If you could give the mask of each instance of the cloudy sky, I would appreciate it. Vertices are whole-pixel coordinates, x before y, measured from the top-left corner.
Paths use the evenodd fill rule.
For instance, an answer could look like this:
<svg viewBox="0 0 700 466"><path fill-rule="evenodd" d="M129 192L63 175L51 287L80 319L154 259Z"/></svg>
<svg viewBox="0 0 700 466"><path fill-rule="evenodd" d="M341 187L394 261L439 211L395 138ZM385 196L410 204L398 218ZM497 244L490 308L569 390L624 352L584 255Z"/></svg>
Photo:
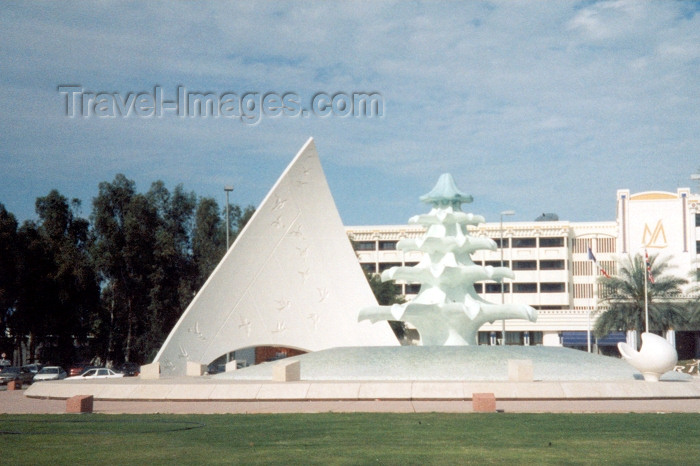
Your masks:
<svg viewBox="0 0 700 466"><path fill-rule="evenodd" d="M700 170L700 4L692 2L565 1L422 2L97 2L0 3L0 201L21 220L34 218L34 200L55 188L67 197L83 199L83 215L88 216L99 184L123 172L144 192L154 180L163 180L170 189L181 183L199 195L215 197L223 206L225 185L234 184L231 202L257 205L307 138L313 136L344 224L404 224L410 216L424 211L417 198L431 189L441 173L450 171L460 188L476 199L467 209L496 222L501 210L516 210L515 220L531 220L544 212L555 212L563 219L575 221L614 220L616 189L675 191L679 187L699 188L689 177ZM175 102L179 91L213 94L219 105L232 93L262 111L262 95L273 94L268 113L251 121L218 107L219 116L179 115L171 108L156 115L149 102L157 100L156 87L163 102ZM381 99L381 115L343 115L342 100L325 115L309 111L316 94L376 93ZM280 111L274 96L292 96L297 103ZM60 92L60 86L74 86L76 93ZM117 104L131 110L123 117Z"/></svg>

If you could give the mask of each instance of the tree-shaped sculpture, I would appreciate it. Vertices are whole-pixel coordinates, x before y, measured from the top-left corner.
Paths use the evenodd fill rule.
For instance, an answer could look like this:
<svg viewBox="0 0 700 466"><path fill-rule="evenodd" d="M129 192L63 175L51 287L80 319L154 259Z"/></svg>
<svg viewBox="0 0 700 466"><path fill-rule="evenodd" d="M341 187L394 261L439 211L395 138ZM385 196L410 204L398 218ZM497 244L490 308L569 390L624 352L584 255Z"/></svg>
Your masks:
<svg viewBox="0 0 700 466"><path fill-rule="evenodd" d="M421 261L413 267L392 267L381 274L382 281L394 279L421 283L420 292L411 302L386 306L372 306L360 310L358 321L369 320L375 322L382 320L395 320L410 323L419 331L422 345L477 345L477 330L485 323L503 319L526 319L535 322L537 315L536 310L526 305L490 303L479 297L474 287L474 282L486 280L500 281L514 276L510 268L475 265L470 255L477 250L496 250L497 244L489 238L471 237L467 229L467 225L477 225L485 221L483 217L461 211L461 204L473 202L473 198L461 192L456 186L451 174L443 174L430 192L420 197L420 201L433 205L429 213L412 217L408 223L424 225L427 230L423 238L399 240L397 249L406 251L417 250L423 253Z"/></svg>

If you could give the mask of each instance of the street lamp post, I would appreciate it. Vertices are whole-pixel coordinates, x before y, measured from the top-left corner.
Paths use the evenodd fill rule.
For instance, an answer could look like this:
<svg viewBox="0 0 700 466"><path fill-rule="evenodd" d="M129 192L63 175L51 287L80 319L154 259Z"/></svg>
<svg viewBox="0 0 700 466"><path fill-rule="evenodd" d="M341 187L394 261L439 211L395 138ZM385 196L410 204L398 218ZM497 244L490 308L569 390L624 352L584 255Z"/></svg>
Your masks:
<svg viewBox="0 0 700 466"><path fill-rule="evenodd" d="M597 295L598 269L597 262L593 262L593 285L592 296L593 302L592 306L588 306L587 319L587 347L588 353L592 353L591 342L591 307L593 310L593 312L597 314ZM589 246L589 252L590 256L594 257L592 250ZM597 236L595 240L597 246L598 241Z"/></svg>
<svg viewBox="0 0 700 466"><path fill-rule="evenodd" d="M503 216L510 216L515 214L515 211L510 210L500 212L500 264L502 268L504 265L503 247L504 248L503 242L504 238L503 236L504 232L503 227ZM502 321L502 345L505 346L506 344L506 335L505 318ZM501 304L505 304L504 291L504 285L503 278L501 278Z"/></svg>
<svg viewBox="0 0 700 466"><path fill-rule="evenodd" d="M233 191L233 185L229 185L224 187L224 191L226 192L226 251L228 251L229 247L229 226L230 222L229 207L229 193Z"/></svg>

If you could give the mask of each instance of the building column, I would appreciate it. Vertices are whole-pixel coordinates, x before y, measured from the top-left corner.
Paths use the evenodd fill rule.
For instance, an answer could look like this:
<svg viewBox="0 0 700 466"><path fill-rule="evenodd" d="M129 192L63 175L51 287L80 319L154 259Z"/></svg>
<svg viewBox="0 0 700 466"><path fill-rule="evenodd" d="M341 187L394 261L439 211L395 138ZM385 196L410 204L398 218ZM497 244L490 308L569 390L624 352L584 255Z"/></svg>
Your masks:
<svg viewBox="0 0 700 466"><path fill-rule="evenodd" d="M561 339L559 335L559 332L555 331L543 331L543 337L542 346L562 346Z"/></svg>
<svg viewBox="0 0 700 466"><path fill-rule="evenodd" d="M676 343L675 330L671 329L670 329L665 332L665 337L668 342L675 348L676 348Z"/></svg>
<svg viewBox="0 0 700 466"><path fill-rule="evenodd" d="M637 338L637 331L635 330L627 330L626 335L626 341L628 345L629 345L636 350L638 349Z"/></svg>

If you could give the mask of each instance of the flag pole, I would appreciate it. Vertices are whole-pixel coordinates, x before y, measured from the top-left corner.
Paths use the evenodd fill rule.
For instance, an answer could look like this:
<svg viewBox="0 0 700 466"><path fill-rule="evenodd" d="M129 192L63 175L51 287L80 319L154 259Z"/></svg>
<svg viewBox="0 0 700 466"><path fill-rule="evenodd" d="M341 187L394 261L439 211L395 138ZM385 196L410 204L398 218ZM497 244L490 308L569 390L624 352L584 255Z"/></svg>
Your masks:
<svg viewBox="0 0 700 466"><path fill-rule="evenodd" d="M650 264L649 266L648 255L645 249L645 256L644 279L644 295L645 301L644 299L645 311L645 332L647 333L649 332L648 315L648 284L647 286Z"/></svg>
<svg viewBox="0 0 700 466"><path fill-rule="evenodd" d="M588 352L591 353L591 309L597 309L597 288L598 270L598 266L597 261L594 255L590 246L588 248L588 258L592 263L594 271L593 278L593 287L592 296L593 302L591 306L588 306L587 319L587 344Z"/></svg>
<svg viewBox="0 0 700 466"><path fill-rule="evenodd" d="M593 305L588 307L587 339L588 353L591 353L591 309L595 310L597 307L597 289L598 269L594 264L594 270L593 291L592 295L593 299Z"/></svg>
<svg viewBox="0 0 700 466"><path fill-rule="evenodd" d="M592 251L591 247L589 245L588 250L588 259L593 262L595 270L594 274L593 293L593 298L594 302L593 306L589 306L588 317L588 327L587 331L588 335L588 352L591 353L590 332L590 314L592 307L596 313L597 311L597 282L600 272L606 278L611 279L610 275L606 272L604 268L599 265L595 256Z"/></svg>

